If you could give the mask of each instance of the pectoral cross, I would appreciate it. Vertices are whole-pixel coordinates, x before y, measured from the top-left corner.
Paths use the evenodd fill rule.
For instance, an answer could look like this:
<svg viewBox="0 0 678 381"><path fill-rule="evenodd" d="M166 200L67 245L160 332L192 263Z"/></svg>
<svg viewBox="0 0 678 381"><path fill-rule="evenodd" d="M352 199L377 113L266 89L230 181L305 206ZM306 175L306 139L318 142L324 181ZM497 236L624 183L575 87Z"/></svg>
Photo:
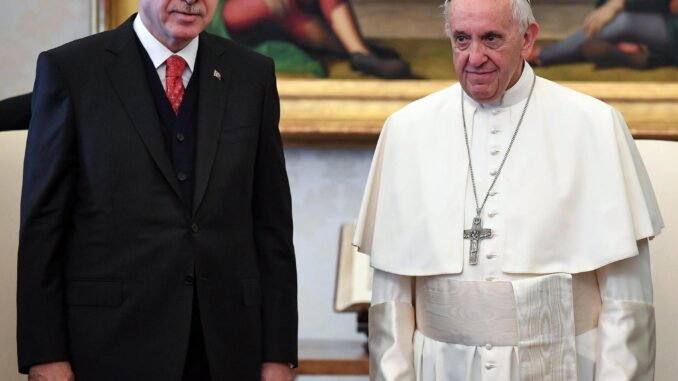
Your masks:
<svg viewBox="0 0 678 381"><path fill-rule="evenodd" d="M472 228L470 229L464 230L464 239L470 239L470 248L469 265L477 265L478 261L478 256L479 244L481 240L491 238L492 233L491 229L482 229L482 221L480 217L476 216L473 220Z"/></svg>

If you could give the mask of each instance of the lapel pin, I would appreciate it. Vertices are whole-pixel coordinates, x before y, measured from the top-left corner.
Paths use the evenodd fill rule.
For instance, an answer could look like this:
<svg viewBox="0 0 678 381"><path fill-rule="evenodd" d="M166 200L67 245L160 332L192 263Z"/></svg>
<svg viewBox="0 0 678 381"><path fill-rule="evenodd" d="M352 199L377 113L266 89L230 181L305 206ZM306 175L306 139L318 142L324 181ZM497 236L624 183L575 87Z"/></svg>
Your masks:
<svg viewBox="0 0 678 381"><path fill-rule="evenodd" d="M222 77L220 72L216 70L214 70L213 75L216 78L221 81Z"/></svg>

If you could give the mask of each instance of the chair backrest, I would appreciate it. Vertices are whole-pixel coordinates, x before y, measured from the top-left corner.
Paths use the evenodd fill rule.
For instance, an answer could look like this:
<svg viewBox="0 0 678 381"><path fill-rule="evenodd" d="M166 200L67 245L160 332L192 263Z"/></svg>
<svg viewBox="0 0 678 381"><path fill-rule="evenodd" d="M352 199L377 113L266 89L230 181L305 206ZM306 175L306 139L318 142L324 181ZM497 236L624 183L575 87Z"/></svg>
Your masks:
<svg viewBox="0 0 678 381"><path fill-rule="evenodd" d="M26 376L19 375L17 368L16 345L16 302L16 271L19 223L19 204L26 136L26 131L0 132L0 293L0 380L15 381L26 381Z"/></svg>
<svg viewBox="0 0 678 381"><path fill-rule="evenodd" d="M676 276L678 272L678 257L676 253L678 244L678 142L641 140L637 144L650 177L655 191L666 227L650 244L654 283L654 297L657 326L657 347L656 380L674 380L678 372L678 364L675 353L675 344L678 340L678 329L674 328L678 320L678 299L675 294L676 286Z"/></svg>

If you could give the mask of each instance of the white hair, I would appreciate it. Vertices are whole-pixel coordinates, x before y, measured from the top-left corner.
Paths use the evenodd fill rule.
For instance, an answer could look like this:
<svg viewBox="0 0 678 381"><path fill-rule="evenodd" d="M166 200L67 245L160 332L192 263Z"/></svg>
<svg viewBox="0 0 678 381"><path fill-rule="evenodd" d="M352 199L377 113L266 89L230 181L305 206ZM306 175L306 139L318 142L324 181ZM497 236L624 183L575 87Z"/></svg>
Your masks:
<svg viewBox="0 0 678 381"><path fill-rule="evenodd" d="M519 24L519 30L521 34L525 32L528 26L536 21L531 8L530 0L509 0L510 2L513 16L513 20ZM449 20L449 9L450 3L454 0L445 0L443 6L443 14L445 22L445 31L447 36L451 38L451 26Z"/></svg>

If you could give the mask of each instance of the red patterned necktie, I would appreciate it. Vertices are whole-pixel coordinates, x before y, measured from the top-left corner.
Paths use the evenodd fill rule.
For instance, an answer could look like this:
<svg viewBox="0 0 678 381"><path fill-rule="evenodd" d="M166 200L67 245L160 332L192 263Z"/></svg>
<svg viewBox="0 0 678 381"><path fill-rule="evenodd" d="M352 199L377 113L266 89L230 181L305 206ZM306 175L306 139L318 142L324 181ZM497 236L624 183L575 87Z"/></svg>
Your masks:
<svg viewBox="0 0 678 381"><path fill-rule="evenodd" d="M181 103L184 95L185 89L183 82L182 76L187 64L183 58L177 55L171 55L166 61L166 94L175 113L178 114Z"/></svg>

